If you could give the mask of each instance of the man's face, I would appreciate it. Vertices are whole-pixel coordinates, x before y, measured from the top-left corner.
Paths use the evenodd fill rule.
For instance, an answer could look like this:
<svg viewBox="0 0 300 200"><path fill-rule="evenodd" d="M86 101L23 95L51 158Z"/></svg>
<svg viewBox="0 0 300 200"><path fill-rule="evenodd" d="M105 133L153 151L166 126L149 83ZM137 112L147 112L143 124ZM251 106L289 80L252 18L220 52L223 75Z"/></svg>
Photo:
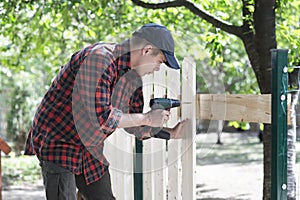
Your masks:
<svg viewBox="0 0 300 200"><path fill-rule="evenodd" d="M155 71L159 71L160 69L160 65L166 62L166 59L163 53L162 52L156 55L153 55L153 49L149 49L145 54L140 57L138 64L135 68L135 69L140 76L145 76L143 75L151 74Z"/></svg>

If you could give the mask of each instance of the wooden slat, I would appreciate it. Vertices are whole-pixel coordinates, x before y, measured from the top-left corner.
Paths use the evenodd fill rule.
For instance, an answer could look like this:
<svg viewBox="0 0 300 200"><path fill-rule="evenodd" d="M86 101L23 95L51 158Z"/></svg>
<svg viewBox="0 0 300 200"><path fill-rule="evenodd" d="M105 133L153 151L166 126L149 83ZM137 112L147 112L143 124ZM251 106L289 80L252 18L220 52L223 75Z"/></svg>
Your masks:
<svg viewBox="0 0 300 200"><path fill-rule="evenodd" d="M152 192L154 193L154 200L165 200L166 198L166 185L167 181L166 172L166 141L162 139L158 139L152 138L153 144L152 158L153 158L152 168L154 177L154 183ZM161 65L161 67L160 71L154 73L154 97L156 98L165 97L166 93L166 77L165 73L166 71L166 67L165 65Z"/></svg>
<svg viewBox="0 0 300 200"><path fill-rule="evenodd" d="M197 94L197 104L196 108L197 112L197 119L223 120L231 121L250 122L267 123L271 123L271 94L258 95L244 94Z"/></svg>
<svg viewBox="0 0 300 200"><path fill-rule="evenodd" d="M122 129L117 129L105 142L104 154L110 163L110 168L109 168L111 176L112 185L112 189L116 199L130 200L134 198L133 191L134 191L133 186L134 186L133 177L132 170L133 172L133 145L134 137L126 132Z"/></svg>
<svg viewBox="0 0 300 200"><path fill-rule="evenodd" d="M184 58L182 66L182 102L186 102L182 106L182 119L189 118L189 122L186 126L184 132L185 136L182 140L182 199L191 200L196 200L196 185L195 181L196 173L196 147L195 143L196 129L196 122L195 111L196 103L195 105L196 85L196 67L194 62L190 59Z"/></svg>
<svg viewBox="0 0 300 200"><path fill-rule="evenodd" d="M1 137L0 140L0 151L2 151L7 155L11 152L11 148Z"/></svg>
<svg viewBox="0 0 300 200"><path fill-rule="evenodd" d="M151 167L153 161L151 156L152 150L152 143L153 143L152 139L148 139L150 140L144 140L143 143L143 199L147 199L151 200L155 197L152 196L154 195L152 191L153 187L153 179ZM150 111L149 102L152 97L153 99L153 75L151 74L143 77L143 84L144 104L144 108L143 112L146 113Z"/></svg>
<svg viewBox="0 0 300 200"><path fill-rule="evenodd" d="M182 200L181 191L182 172L181 165L181 158L180 160L181 152L181 140L169 140L168 143L168 195L168 200ZM167 68L167 89L168 89L167 93L167 97L170 98L174 98L174 99L178 98L178 94L180 93L180 71L169 68ZM171 110L171 114L170 119L168 122L168 126L170 127L174 127L177 123L179 119L177 113L179 108L172 108Z"/></svg>

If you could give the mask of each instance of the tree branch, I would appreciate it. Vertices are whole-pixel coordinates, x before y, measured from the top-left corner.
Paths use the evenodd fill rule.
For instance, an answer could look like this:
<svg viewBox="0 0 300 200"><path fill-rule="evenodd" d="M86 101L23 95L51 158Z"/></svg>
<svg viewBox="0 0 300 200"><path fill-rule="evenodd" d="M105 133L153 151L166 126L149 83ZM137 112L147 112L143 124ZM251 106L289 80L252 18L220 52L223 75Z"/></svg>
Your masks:
<svg viewBox="0 0 300 200"><path fill-rule="evenodd" d="M163 9L173 7L184 7L191 11L194 14L211 24L217 28L219 28L224 31L231 34L235 35L238 37L242 37L242 27L238 26L231 25L227 23L221 21L217 19L211 15L205 12L197 7L192 3L186 0L177 0L168 2L160 3L146 3L142 1L138 0L132 0L132 2L136 5L149 9Z"/></svg>

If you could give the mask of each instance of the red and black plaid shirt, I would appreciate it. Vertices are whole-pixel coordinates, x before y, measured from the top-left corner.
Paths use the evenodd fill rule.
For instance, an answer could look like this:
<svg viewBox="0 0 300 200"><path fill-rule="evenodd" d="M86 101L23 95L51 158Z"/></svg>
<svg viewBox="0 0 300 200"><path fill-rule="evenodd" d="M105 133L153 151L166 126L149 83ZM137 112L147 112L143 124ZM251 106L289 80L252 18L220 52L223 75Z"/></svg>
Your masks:
<svg viewBox="0 0 300 200"><path fill-rule="evenodd" d="M142 88L142 81L140 76L135 71L130 69L130 61L129 40L121 44L116 44L98 43L87 47L73 54L69 62L63 66L51 85L37 109L26 143L25 154L30 155L36 154L42 160L51 161L69 170L75 174L79 174L84 173L87 184L89 184L100 179L107 170L109 164L103 154L104 141L108 136L114 132L123 113L141 113L144 106ZM150 138L154 130L150 127L146 126L142 127L125 129L140 139Z"/></svg>

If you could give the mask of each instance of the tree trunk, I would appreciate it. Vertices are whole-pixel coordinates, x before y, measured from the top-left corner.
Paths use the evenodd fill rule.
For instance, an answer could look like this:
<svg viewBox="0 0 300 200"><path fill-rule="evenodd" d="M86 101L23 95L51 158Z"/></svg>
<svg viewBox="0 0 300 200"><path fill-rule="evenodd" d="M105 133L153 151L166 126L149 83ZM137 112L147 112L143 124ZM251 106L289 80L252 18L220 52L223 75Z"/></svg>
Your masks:
<svg viewBox="0 0 300 200"><path fill-rule="evenodd" d="M262 94L266 94L271 93L271 55L270 50L276 48L275 21L275 0L255 0L255 12L253 15L255 33L247 32L248 27L244 25L244 34L241 38L244 44L245 49L247 53L251 64L257 79L260 90ZM271 199L271 144L271 125L267 124L264 124L263 143L264 147L263 151L264 155L264 170L263 193L263 199L267 200Z"/></svg>
<svg viewBox="0 0 300 200"><path fill-rule="evenodd" d="M295 143L296 145L296 117L295 106L298 100L298 92L293 92L291 97L290 116L291 124L288 129L287 143L287 154L288 158L287 159L287 196L289 200L295 200L296 198L296 148Z"/></svg>
<svg viewBox="0 0 300 200"><path fill-rule="evenodd" d="M275 22L275 16L276 0L254 0L254 4L253 23L253 30L250 26L248 21L244 19L244 23L242 27L236 27L225 24L200 10L194 4L189 1L179 1L181 0L165 2L160 4L146 3L144 1L132 0L134 4L147 8L156 9L161 9L169 7L175 7L184 6L196 15L210 23L214 26L224 31L239 37L243 42L251 64L257 79L260 90L262 94L267 94L271 93L271 54L270 50L277 48L275 29L276 31ZM264 175L263 198L268 200L271 199L271 125L265 125L263 144L264 144ZM252 1L248 0L243 0L243 17L246 19L252 16L247 4L252 5Z"/></svg>
<svg viewBox="0 0 300 200"><path fill-rule="evenodd" d="M296 105L298 101L299 92L297 90L299 90L299 84L298 75L299 71L300 70L296 69L291 73L289 73L289 88L293 89L297 89L296 90L296 91L291 92L291 101L289 109L288 107L290 114L290 120L291 124L288 126L287 145L287 198L290 200L295 200L296 198Z"/></svg>
<svg viewBox="0 0 300 200"><path fill-rule="evenodd" d="M275 20L275 0L255 0L255 10L253 18L254 19L255 39L255 49L259 56L259 65L252 65L257 78L258 83L262 94L271 93L271 55L270 50L276 48ZM264 172L263 195L263 199L267 200L271 199L271 140L271 125L265 125L263 144L264 144Z"/></svg>

